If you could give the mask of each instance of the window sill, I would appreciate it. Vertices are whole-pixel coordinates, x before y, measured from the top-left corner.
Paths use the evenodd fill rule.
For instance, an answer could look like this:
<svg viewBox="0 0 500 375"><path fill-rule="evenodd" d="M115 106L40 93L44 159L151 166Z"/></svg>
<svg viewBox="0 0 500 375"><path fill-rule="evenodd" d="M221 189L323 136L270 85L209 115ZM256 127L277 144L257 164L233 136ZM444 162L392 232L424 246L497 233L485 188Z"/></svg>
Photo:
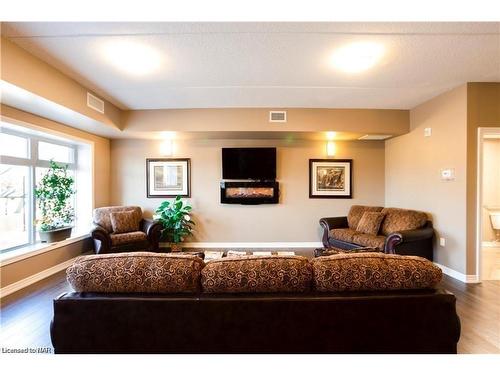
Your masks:
<svg viewBox="0 0 500 375"><path fill-rule="evenodd" d="M58 242L48 244L39 242L39 243L27 245L0 255L0 267L23 260L55 249L66 246L73 243L77 242L90 237L89 230L79 230L75 230L71 237L65 240Z"/></svg>

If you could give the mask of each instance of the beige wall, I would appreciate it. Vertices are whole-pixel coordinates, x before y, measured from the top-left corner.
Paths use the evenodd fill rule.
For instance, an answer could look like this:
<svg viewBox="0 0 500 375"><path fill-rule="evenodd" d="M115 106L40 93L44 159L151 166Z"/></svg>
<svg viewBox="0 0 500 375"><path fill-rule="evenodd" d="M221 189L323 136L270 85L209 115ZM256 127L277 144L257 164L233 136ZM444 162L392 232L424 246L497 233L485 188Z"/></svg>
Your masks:
<svg viewBox="0 0 500 375"><path fill-rule="evenodd" d="M176 143L175 157L184 157L191 158L192 172L192 197L189 199L194 209L194 220L198 223L196 237L188 241L215 242L312 242L320 241L319 218L326 216L338 216L345 215L351 205L356 203L378 205L384 205L384 142L338 142L336 158L353 158L354 199L308 199L308 158L325 158L325 142L302 141L293 143L282 141L271 141L189 140ZM219 184L221 180L221 147L249 147L257 147L264 146L277 146L277 179L280 183L281 195L279 204L250 206L220 204ZM112 203L140 205L150 215L163 199L146 199L145 162L146 157L159 157L159 143L155 141L131 140L112 140L111 145L112 164L111 179Z"/></svg>
<svg viewBox="0 0 500 375"><path fill-rule="evenodd" d="M462 273L466 272L466 160L467 137L467 86L463 85L457 88L430 100L418 106L410 111L410 133L386 141L385 169L386 175L385 202L386 206L403 207L425 211L432 216L437 235L446 238L446 247L435 246L434 257L436 262ZM445 182L440 179L441 168L454 168L456 176L454 181ZM424 137L424 130L427 126L432 128L432 137Z"/></svg>
<svg viewBox="0 0 500 375"><path fill-rule="evenodd" d="M34 56L14 43L5 38L0 37L1 79L14 85L79 113L95 120L114 129L121 129L121 110L110 102L105 101L105 113L102 114L86 106L88 89L62 73L58 70Z"/></svg>
<svg viewBox="0 0 500 375"><path fill-rule="evenodd" d="M92 250L93 246L90 239L86 239L70 244L66 246L57 248L17 262L8 264L1 267L0 277L1 287L4 287L31 276L50 268L56 266L84 253Z"/></svg>
<svg viewBox="0 0 500 375"><path fill-rule="evenodd" d="M41 129L46 129L73 137L92 142L94 146L94 200L97 207L109 204L110 197L109 193L110 159L110 140L66 126L62 124L49 120L3 105L1 105L1 112L2 118L6 117L32 124ZM0 267L1 279L1 288L18 281L68 260L82 253L93 249L89 240L84 240L53 250L46 252L36 256Z"/></svg>
<svg viewBox="0 0 500 375"><path fill-rule="evenodd" d="M287 123L269 123L269 108L226 108L224 109L190 109L168 110L147 110L127 111L123 113L123 128L130 132L161 131L204 132L202 131L217 132L317 132L333 130L340 132L363 134L372 133L398 135L406 133L409 128L409 110L359 109L325 109L287 108Z"/></svg>
<svg viewBox="0 0 500 375"><path fill-rule="evenodd" d="M467 247L468 251L467 262L467 272L470 274L476 274L476 245L477 211L477 153L478 131L478 127L500 127L500 83L468 83L467 102L467 213Z"/></svg>
<svg viewBox="0 0 500 375"><path fill-rule="evenodd" d="M491 241L495 239L495 234L492 228L491 222L488 211L485 207L500 207L500 139L485 139L483 142L483 162L482 201L483 208L482 210L483 216L482 241Z"/></svg>

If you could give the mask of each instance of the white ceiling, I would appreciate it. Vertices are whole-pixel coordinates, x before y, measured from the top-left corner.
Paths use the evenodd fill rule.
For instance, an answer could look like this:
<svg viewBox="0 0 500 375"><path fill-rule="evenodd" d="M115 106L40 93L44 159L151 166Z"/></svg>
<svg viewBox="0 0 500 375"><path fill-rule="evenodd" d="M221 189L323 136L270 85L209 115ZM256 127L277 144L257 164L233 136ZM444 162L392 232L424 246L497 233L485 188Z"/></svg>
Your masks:
<svg viewBox="0 0 500 375"><path fill-rule="evenodd" d="M434 96L466 82L500 81L500 23L94 23L3 23L3 35L124 109L259 107L366 108L409 109ZM158 71L148 76L139 78L129 76L108 65L98 51L100 44L117 38L145 43L162 52L165 62ZM328 59L335 48L353 41L373 41L382 43L387 51L381 63L367 72L351 75L335 71L328 63Z"/></svg>

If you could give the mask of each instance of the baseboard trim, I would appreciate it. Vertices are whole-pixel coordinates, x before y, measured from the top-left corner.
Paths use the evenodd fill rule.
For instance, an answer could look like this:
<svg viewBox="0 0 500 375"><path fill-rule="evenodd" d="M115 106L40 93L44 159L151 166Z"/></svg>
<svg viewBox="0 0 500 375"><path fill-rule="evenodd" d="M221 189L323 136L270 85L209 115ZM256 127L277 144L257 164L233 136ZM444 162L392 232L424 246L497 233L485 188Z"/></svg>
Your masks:
<svg viewBox="0 0 500 375"><path fill-rule="evenodd" d="M323 244L320 242L187 242L182 244L183 247L188 248L246 248L291 248L316 248L323 247ZM169 243L161 243L161 247L169 247Z"/></svg>
<svg viewBox="0 0 500 375"><path fill-rule="evenodd" d="M480 283L479 279L477 275L467 275L437 263L435 261L434 264L440 268L443 272L445 274L462 282L467 283Z"/></svg>
<svg viewBox="0 0 500 375"><path fill-rule="evenodd" d="M16 282L8 285L0 289L0 299L6 296L24 288L41 280L50 276L67 268L74 262L74 257L62 263L56 265L38 273Z"/></svg>

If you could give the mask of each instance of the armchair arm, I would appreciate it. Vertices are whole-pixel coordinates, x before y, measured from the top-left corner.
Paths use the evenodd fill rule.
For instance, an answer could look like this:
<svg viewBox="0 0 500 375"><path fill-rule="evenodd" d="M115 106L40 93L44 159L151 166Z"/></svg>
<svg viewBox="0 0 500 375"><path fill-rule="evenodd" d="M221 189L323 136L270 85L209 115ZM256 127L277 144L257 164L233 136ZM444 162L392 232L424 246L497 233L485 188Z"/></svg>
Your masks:
<svg viewBox="0 0 500 375"><path fill-rule="evenodd" d="M385 253L395 254L395 247L401 243L405 243L425 240L430 239L434 236L434 231L433 226L429 225L425 227L420 229L402 231L391 233L386 237L385 244Z"/></svg>
<svg viewBox="0 0 500 375"><path fill-rule="evenodd" d="M149 237L150 234L158 229L159 226L160 231L164 228L158 220L148 219L142 219L141 222L140 229Z"/></svg>
<svg viewBox="0 0 500 375"><path fill-rule="evenodd" d="M111 249L111 238L108 232L102 227L96 224L94 224L91 230L91 236L93 240L94 244L94 251L96 254L105 253L109 253Z"/></svg>
<svg viewBox="0 0 500 375"><path fill-rule="evenodd" d="M347 218L346 216L342 217L334 217L322 218L318 221L322 228L323 226L323 233L322 240L323 244L325 247L329 247L328 236L329 236L329 232L331 229L340 228L346 228L348 227L348 223Z"/></svg>
<svg viewBox="0 0 500 375"><path fill-rule="evenodd" d="M142 219L140 226L142 232L146 233L148 240L151 245L151 251L159 251L159 243L161 235L163 228L162 224L159 221L150 219Z"/></svg>

